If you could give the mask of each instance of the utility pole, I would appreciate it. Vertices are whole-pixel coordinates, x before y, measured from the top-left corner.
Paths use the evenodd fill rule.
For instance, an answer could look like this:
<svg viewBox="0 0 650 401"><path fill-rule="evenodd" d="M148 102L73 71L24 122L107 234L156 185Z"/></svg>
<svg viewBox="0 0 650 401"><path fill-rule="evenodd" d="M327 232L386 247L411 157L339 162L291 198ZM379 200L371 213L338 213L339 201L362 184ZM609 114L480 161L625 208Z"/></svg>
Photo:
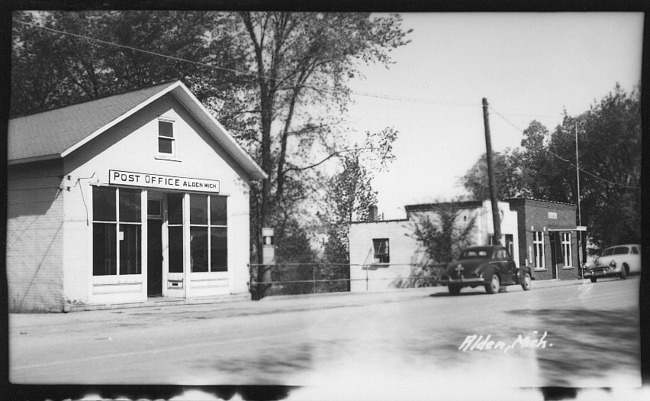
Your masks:
<svg viewBox="0 0 650 401"><path fill-rule="evenodd" d="M500 220L494 173L492 162L492 152L488 113L488 103L486 98L483 98L482 100L486 146L486 155L488 171L489 186L493 220L495 241L497 244L501 244L501 237Z"/></svg>
<svg viewBox="0 0 650 401"><path fill-rule="evenodd" d="M576 174L577 194L578 220L578 225L582 227L581 215L580 192L580 186L579 163L578 140L578 122L576 118L575 123L575 140L576 144L575 148L576 154ZM584 255L580 255L583 253L582 236L582 232L577 230L578 240L578 266L580 273L580 277L583 278L583 271L580 264L580 259L584 260Z"/></svg>

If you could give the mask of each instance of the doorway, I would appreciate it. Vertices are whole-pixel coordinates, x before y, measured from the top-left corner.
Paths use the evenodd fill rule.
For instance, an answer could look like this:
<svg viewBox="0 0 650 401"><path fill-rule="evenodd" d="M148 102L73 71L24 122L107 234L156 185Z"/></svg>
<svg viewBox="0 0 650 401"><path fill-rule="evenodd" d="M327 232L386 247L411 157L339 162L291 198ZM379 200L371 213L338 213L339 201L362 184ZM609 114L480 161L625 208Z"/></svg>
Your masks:
<svg viewBox="0 0 650 401"><path fill-rule="evenodd" d="M162 221L159 219L148 219L148 249L147 282L147 297L153 297L162 296L163 267L162 248Z"/></svg>
<svg viewBox="0 0 650 401"><path fill-rule="evenodd" d="M147 221L147 297L161 297L163 294L163 267L162 244L162 199L149 199L148 204L148 210L149 218Z"/></svg>
<svg viewBox="0 0 650 401"><path fill-rule="evenodd" d="M563 259L561 246L561 242L559 236L559 232L549 232L549 236L551 249L551 256L552 276L553 280L558 278L558 268L561 262L563 265Z"/></svg>

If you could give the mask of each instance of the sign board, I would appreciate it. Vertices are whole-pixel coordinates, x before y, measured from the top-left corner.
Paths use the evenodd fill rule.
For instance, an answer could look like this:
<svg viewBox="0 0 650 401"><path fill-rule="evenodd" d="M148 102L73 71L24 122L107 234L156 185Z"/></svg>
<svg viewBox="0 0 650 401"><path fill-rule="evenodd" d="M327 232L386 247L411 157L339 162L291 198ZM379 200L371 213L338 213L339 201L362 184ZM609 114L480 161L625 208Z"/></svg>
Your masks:
<svg viewBox="0 0 650 401"><path fill-rule="evenodd" d="M196 191L216 193L220 193L220 181L214 180L195 178L180 177L164 175L113 170L109 170L109 184L124 185L153 188L178 190L185 191Z"/></svg>
<svg viewBox="0 0 650 401"><path fill-rule="evenodd" d="M555 212L548 212L548 218L551 219L557 219L558 217L557 213Z"/></svg>

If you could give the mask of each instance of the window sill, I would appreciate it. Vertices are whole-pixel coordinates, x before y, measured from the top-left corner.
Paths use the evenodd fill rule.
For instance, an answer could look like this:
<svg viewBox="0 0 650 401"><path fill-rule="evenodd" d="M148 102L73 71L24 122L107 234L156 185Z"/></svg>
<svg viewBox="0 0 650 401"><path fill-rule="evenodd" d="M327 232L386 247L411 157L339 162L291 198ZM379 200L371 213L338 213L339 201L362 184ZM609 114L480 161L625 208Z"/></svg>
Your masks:
<svg viewBox="0 0 650 401"><path fill-rule="evenodd" d="M532 270L538 272L544 271L548 271L546 270L548 269L544 268L537 267Z"/></svg>
<svg viewBox="0 0 650 401"><path fill-rule="evenodd" d="M175 157L171 156L163 155L160 154L156 156L155 157L156 160L161 160L177 162L181 162L181 160Z"/></svg>
<svg viewBox="0 0 650 401"><path fill-rule="evenodd" d="M572 266L563 266L562 269L565 270L571 270L575 268Z"/></svg>

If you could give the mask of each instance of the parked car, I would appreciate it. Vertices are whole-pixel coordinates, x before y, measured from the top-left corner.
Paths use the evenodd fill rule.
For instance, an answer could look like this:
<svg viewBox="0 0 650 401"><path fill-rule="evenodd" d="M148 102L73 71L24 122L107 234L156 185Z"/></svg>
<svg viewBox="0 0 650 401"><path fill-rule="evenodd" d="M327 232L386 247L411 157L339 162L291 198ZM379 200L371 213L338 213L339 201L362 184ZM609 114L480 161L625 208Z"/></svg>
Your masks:
<svg viewBox="0 0 650 401"><path fill-rule="evenodd" d="M463 287L471 287L484 286L488 294L496 294L504 287L508 285L521 285L525 292L531 289L532 272L530 267L517 267L508 250L502 246L496 245L494 246L473 246L463 250L456 261L450 263L440 279L439 283L447 286L451 295L458 295Z"/></svg>
<svg viewBox="0 0 650 401"><path fill-rule="evenodd" d="M598 277L617 276L621 279L626 279L629 274L637 273L641 273L641 247L637 244L624 244L606 248L599 257L595 259L593 265L585 267L584 278L590 278L592 282L596 282Z"/></svg>

